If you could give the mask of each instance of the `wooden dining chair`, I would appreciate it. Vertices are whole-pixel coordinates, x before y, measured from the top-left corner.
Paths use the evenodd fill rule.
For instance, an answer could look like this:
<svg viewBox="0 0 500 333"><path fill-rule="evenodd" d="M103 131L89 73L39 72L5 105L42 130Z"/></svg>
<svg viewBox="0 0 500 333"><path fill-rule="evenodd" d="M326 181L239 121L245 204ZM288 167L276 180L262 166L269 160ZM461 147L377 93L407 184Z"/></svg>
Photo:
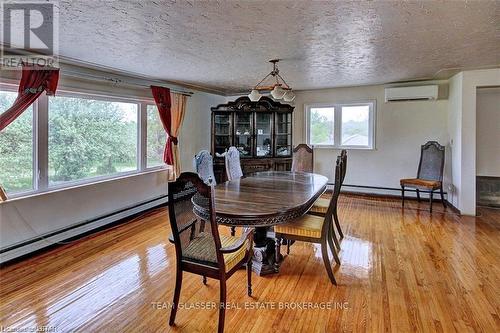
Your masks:
<svg viewBox="0 0 500 333"><path fill-rule="evenodd" d="M338 250L340 251L340 240L344 238L338 215L338 199L335 203L333 210L333 217L336 229L339 235L339 239L337 239L334 228L332 223L332 233L333 239ZM330 201L326 198L318 198L310 209L309 213L316 215L323 216L327 213L329 207ZM341 167L340 185L338 189L340 196L340 191L345 179L347 168L347 152L344 148L339 156L342 162Z"/></svg>
<svg viewBox="0 0 500 333"><path fill-rule="evenodd" d="M293 150L293 155L292 162L291 171L296 172L308 172L312 173L313 171L314 160L313 155L313 149L306 144L298 144Z"/></svg>
<svg viewBox="0 0 500 333"><path fill-rule="evenodd" d="M193 167L196 172L203 181L207 184L215 185L216 183L213 166L213 159L211 153L206 150L202 150L194 156L193 161Z"/></svg>
<svg viewBox="0 0 500 333"><path fill-rule="evenodd" d="M218 332L223 332L224 328L226 295L226 280L232 276L239 268L246 264L247 274L247 293L250 297L252 293L251 285L253 230L247 230L238 238L219 234L216 220L214 204L214 187L206 185L195 173L185 172L176 181L168 184L169 219L172 232L170 240L175 245L176 261L176 280L169 325L174 325L176 315L178 307L183 276L183 271L203 276L204 285L207 277L219 280L220 284L220 298ZM209 208L209 217L206 221L198 218L194 211L193 200L204 200Z"/></svg>
<svg viewBox="0 0 500 333"><path fill-rule="evenodd" d="M333 210L340 192L340 184L342 165L342 160L339 156L337 159L335 170L335 182L333 195L332 195L327 212L324 216L320 216L308 214L302 216L287 223L274 226L276 241L275 245L276 257L276 263L278 263L281 255L280 251L282 239L307 242L320 244L324 264L328 275L332 284L337 284L332 269L328 254L328 245L330 248L336 263L340 265L340 260L335 247L332 242L332 237L331 232L333 228L331 226L332 222Z"/></svg>
<svg viewBox="0 0 500 333"><path fill-rule="evenodd" d="M420 190L425 190L429 191L430 212L432 212L433 191L439 190L443 207L446 208L446 204L444 199L442 183L445 157L445 147L434 141L430 141L421 146L421 151L420 160L417 172L417 178L405 179L401 179L400 181L402 197L402 205L404 208L405 194L405 188L415 188L418 200L420 203Z"/></svg>
<svg viewBox="0 0 500 333"><path fill-rule="evenodd" d="M236 179L242 178L243 174L240 161L240 153L236 147L232 146L231 145L225 155L225 166L226 170L227 178L230 181Z"/></svg>

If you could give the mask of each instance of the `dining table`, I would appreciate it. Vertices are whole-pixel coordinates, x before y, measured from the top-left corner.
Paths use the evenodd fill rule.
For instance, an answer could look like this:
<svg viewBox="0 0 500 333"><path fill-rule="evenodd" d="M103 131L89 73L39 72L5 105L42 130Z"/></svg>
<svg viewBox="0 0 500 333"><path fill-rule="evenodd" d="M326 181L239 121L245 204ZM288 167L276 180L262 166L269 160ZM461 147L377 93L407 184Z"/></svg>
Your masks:
<svg viewBox="0 0 500 333"><path fill-rule="evenodd" d="M326 189L328 180L325 176L313 173L284 171L265 171L254 173L242 178L224 182L215 186L215 213L218 224L233 227L246 227L255 228L254 239L254 248L252 268L260 276L279 272L279 265L276 261L275 250L275 239L272 227L276 225L289 222L305 214L312 206L316 200ZM194 211L200 218L208 219L207 206L194 200Z"/></svg>

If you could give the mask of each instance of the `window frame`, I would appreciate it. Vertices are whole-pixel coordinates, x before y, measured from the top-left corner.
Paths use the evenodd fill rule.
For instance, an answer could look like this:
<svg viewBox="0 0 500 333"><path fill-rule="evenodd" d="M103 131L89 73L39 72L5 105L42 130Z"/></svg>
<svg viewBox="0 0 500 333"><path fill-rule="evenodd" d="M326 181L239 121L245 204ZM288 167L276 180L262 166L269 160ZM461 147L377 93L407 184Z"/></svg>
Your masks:
<svg viewBox="0 0 500 333"><path fill-rule="evenodd" d="M144 123L143 136L144 134L143 142L144 146L143 147L143 153L144 151L143 157L144 169L147 170L154 170L168 168L167 164L153 166L149 167L147 165L147 116L147 108L149 105L153 106L156 108L158 107L154 101L152 102L145 102L142 108L143 111L142 111L144 119ZM166 134L167 136L168 138L168 134Z"/></svg>
<svg viewBox="0 0 500 333"><path fill-rule="evenodd" d="M343 149L364 150L376 150L376 100L358 100L354 101L333 103L313 103L304 105L305 131L306 140L307 144L315 148ZM369 105L368 134L368 145L342 145L342 106L364 106ZM334 108L334 116L333 114L334 122L334 137L333 144L312 144L310 135L311 135L310 123L311 109L313 108Z"/></svg>
<svg viewBox="0 0 500 333"><path fill-rule="evenodd" d="M70 188L78 187L115 179L119 179L141 174L172 169L171 166L163 165L159 165L151 167L147 167L146 163L147 143L147 105L156 105L152 98L132 98L80 91L73 89L59 88L55 96L92 99L100 101L115 102L132 103L137 105L137 156L136 169L131 171L112 173L114 174L93 177L70 181L55 185L49 185L48 166L48 135L49 97L44 93L32 104L33 110L33 177L33 188L25 191L7 192L9 199L13 199ZM0 91L17 92L17 83L0 83Z"/></svg>
<svg viewBox="0 0 500 333"><path fill-rule="evenodd" d="M38 174L37 170L38 160L37 146L38 140L37 141L38 133L38 111L37 113L38 106L34 102L31 106L33 111L32 114L32 188L28 190L24 190L13 192L12 194L8 194L9 198L13 196L25 196L30 194L38 190L38 181L37 183ZM0 85L0 91L18 93L18 87L11 84L2 82Z"/></svg>

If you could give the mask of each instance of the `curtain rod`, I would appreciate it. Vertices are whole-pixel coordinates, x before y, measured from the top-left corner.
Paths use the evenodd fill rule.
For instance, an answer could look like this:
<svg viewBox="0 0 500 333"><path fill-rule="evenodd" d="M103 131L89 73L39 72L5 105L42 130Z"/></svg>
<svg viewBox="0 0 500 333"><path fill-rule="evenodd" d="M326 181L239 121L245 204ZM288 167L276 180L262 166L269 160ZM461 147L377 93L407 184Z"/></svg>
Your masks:
<svg viewBox="0 0 500 333"><path fill-rule="evenodd" d="M165 86L165 84L161 82L153 81L147 81L148 83L134 82L117 78L110 77L103 75L96 75L82 72L74 71L69 70L61 68L60 72L61 71L63 75L71 76L77 78L87 78L93 80L106 82L110 82L114 85L126 85L138 87L150 88L151 85ZM181 94L186 96L190 96L194 94L192 91L187 91L174 88L170 88L167 86L172 92Z"/></svg>

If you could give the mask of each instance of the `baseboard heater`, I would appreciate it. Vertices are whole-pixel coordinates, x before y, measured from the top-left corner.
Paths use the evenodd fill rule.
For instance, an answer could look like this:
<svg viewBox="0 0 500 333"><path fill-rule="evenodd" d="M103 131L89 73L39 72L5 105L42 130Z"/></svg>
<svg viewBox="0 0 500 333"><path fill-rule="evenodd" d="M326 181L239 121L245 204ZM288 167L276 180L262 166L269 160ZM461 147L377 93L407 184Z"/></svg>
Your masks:
<svg viewBox="0 0 500 333"><path fill-rule="evenodd" d="M168 203L168 196L166 195L143 202L96 218L75 224L65 228L58 230L0 249L0 265L27 255L39 250L56 245L60 245L57 243L68 241L80 237L96 230L113 224L117 224L126 219L156 207Z"/></svg>

